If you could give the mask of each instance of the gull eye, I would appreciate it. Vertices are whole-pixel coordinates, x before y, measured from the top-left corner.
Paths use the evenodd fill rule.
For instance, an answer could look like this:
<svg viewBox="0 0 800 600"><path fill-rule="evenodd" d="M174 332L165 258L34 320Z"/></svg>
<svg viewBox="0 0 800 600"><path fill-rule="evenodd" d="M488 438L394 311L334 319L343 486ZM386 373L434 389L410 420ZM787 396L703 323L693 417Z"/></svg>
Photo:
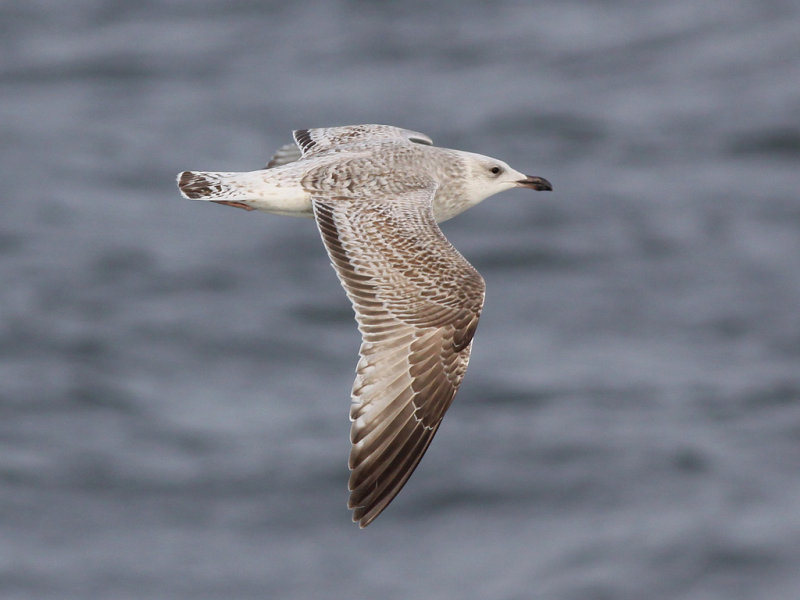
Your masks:
<svg viewBox="0 0 800 600"><path fill-rule="evenodd" d="M490 172L495 175L499 175L502 171L501 167L497 166L495 166L490 169Z"/></svg>

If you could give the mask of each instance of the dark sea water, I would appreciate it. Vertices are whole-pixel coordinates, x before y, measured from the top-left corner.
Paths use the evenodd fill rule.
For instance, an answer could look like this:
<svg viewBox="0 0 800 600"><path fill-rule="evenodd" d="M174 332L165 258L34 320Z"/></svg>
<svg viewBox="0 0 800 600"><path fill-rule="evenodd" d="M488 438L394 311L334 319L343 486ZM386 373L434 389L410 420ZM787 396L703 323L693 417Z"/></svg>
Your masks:
<svg viewBox="0 0 800 600"><path fill-rule="evenodd" d="M464 2L345 2L11 0L0 6L0 599L224 599L287 598L657 600L798 600L800 593L800 7L795 0ZM390 123L428 133L440 145L488 154L554 182L553 194L507 191L443 226L446 234L487 280L487 301L465 383L424 461L400 496L374 524L362 532L351 523L346 504L349 394L359 341L352 315L311 222L181 200L174 176L182 169L243 170L258 169L295 128L364 122Z"/></svg>

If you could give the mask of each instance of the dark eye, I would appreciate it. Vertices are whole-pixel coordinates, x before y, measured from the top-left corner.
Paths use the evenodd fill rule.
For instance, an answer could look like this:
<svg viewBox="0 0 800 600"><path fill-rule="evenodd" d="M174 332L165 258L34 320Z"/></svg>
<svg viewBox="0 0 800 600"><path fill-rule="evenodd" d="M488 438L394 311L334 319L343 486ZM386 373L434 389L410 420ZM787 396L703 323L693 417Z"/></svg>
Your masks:
<svg viewBox="0 0 800 600"><path fill-rule="evenodd" d="M490 171L491 173L497 175L501 173L503 171L502 170L499 166L495 166L490 169Z"/></svg>

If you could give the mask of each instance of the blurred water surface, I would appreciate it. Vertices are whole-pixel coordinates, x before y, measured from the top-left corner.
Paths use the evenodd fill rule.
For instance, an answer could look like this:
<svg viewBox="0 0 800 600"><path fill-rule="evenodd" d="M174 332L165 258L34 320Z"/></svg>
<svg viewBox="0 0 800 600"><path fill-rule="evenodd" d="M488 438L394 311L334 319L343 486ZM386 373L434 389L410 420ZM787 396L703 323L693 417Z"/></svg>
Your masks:
<svg viewBox="0 0 800 600"><path fill-rule="evenodd" d="M800 8L793 0L638 2L377 2L277 3L217 0L125 2L0 2L0 177L0 597L11 599L116 598L330 598L797 599L800 592L800 47ZM390 123L429 133L438 144L493 155L554 182L554 193L507 192L444 225L445 232L488 281L487 301L465 384L422 465L393 505L365 532L351 525L346 509L347 410L359 339L349 310L312 223L180 200L173 182L182 169L241 170L259 168L295 128L365 122Z"/></svg>

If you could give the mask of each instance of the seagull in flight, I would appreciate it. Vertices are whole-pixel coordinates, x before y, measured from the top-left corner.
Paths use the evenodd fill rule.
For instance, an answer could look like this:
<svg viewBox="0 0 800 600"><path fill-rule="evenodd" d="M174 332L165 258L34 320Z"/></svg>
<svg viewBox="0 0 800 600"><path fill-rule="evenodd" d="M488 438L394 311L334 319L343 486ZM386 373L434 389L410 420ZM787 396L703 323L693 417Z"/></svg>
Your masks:
<svg viewBox="0 0 800 600"><path fill-rule="evenodd" d="M349 506L358 525L365 528L383 511L404 486L425 453L464 377L485 295L485 282L476 269L448 242L437 224L453 217L497 193L516 187L552 191L552 185L542 177L525 175L500 160L474 153L437 147L425 134L387 125L358 125L295 130L293 143L280 147L264 169L248 172L214 172L184 171L177 176L182 197L275 214L314 218L332 265L353 307L362 339L351 397Z"/></svg>

